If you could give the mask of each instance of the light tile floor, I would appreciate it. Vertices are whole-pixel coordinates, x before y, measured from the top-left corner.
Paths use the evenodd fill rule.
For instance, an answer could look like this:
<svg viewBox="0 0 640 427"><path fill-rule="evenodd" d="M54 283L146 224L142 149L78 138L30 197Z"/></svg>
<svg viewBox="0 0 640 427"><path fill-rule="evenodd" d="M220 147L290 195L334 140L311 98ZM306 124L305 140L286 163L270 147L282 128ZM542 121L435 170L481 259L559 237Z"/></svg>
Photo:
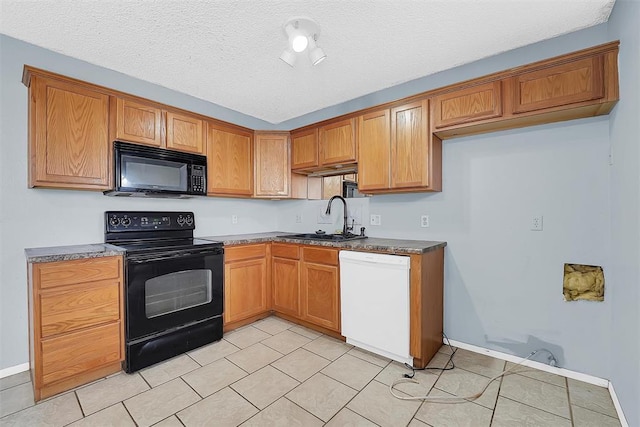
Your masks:
<svg viewBox="0 0 640 427"><path fill-rule="evenodd" d="M516 367L513 373L493 382L481 397L475 401L456 404L401 400L390 395L389 385L409 371L401 365L275 317L270 317L227 334L222 340L130 375L122 372L35 404L28 372L0 379L0 426L188 426L347 426L474 426L538 426L597 427L620 426L612 401L606 389L525 367ZM415 372L419 384L406 383L396 386L397 393L407 396L444 396L467 395L480 391L490 378L512 365L501 360L459 349L454 356L455 369L443 372L432 370ZM430 363L431 367L444 366L448 359L449 348L443 347Z"/></svg>

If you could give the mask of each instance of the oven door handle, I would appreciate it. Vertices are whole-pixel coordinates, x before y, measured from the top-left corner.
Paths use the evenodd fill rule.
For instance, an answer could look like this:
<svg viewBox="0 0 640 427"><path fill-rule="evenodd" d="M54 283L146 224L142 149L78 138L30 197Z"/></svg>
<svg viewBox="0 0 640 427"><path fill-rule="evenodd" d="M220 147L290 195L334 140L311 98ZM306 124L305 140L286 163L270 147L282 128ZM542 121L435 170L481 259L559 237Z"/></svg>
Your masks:
<svg viewBox="0 0 640 427"><path fill-rule="evenodd" d="M150 262L154 262L166 260L173 260L181 258L196 256L209 255L218 255L224 253L220 250L216 249L213 250L209 249L205 250L185 251L175 251L167 252L160 254L150 254L127 257L127 261L132 263L139 264Z"/></svg>

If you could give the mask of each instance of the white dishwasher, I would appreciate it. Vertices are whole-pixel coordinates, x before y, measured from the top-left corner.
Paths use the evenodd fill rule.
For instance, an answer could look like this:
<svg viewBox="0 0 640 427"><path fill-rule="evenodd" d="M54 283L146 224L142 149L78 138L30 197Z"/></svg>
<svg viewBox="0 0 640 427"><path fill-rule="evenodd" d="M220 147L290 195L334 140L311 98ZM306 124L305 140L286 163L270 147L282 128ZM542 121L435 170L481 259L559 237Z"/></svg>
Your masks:
<svg viewBox="0 0 640 427"><path fill-rule="evenodd" d="M348 251L340 251L340 285L342 334L350 344L394 360L412 365L413 360L409 353L409 340L410 310L409 303L410 257L404 256Z"/></svg>

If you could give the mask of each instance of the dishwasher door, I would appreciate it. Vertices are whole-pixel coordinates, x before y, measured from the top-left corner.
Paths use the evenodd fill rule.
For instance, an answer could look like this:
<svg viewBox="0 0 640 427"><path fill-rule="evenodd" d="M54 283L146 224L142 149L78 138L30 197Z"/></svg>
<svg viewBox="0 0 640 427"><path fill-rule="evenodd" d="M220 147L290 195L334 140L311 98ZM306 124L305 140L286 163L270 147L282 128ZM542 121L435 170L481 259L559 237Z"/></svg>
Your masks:
<svg viewBox="0 0 640 427"><path fill-rule="evenodd" d="M346 337L348 343L399 362L413 364L413 359L409 353L409 322L410 310L409 301L410 257L403 256L347 251L340 251L340 283L342 335Z"/></svg>

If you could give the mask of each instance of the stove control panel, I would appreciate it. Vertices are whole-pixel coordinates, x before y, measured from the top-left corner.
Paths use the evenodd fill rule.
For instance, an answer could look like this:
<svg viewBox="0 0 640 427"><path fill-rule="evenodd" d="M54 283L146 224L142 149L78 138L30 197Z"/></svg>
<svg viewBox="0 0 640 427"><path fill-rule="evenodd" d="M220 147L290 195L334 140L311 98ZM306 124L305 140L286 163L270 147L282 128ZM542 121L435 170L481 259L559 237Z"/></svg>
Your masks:
<svg viewBox="0 0 640 427"><path fill-rule="evenodd" d="M105 213L105 226L106 232L147 231L162 231L185 230L191 230L195 229L195 222L193 212L158 212L136 211L109 211Z"/></svg>

